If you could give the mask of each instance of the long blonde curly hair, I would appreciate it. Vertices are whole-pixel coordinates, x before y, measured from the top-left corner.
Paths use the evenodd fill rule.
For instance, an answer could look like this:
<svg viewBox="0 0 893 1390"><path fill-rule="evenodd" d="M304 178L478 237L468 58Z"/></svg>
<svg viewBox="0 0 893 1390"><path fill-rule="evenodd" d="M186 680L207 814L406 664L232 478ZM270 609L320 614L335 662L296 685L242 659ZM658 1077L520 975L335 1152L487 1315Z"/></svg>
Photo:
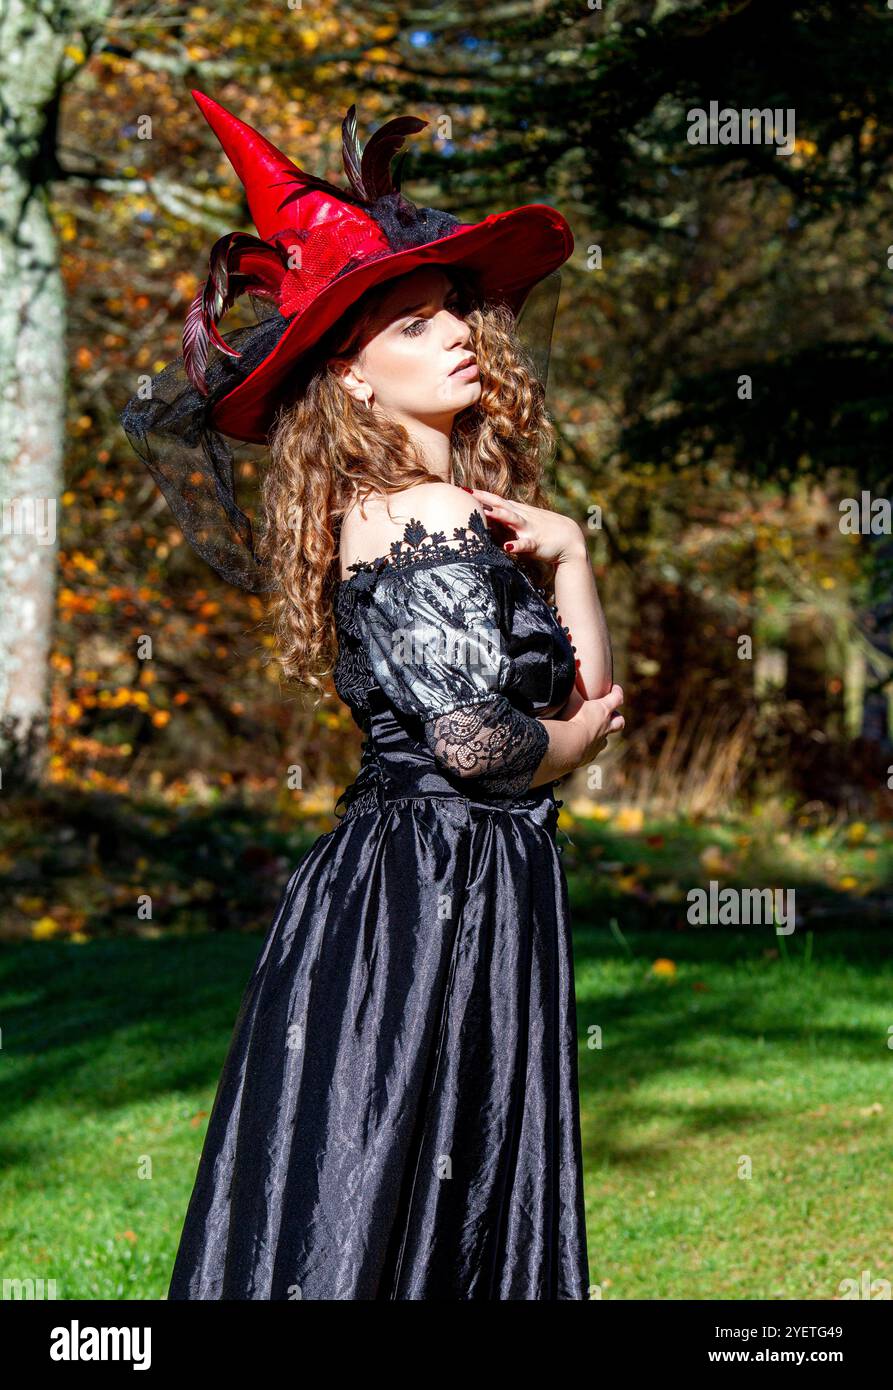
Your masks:
<svg viewBox="0 0 893 1390"><path fill-rule="evenodd" d="M269 438L271 460L261 487L261 510L265 526L257 550L270 565L277 585L266 616L275 637L276 658L286 679L316 693L316 706L327 692L324 681L332 672L338 649L332 609L340 578L339 548L341 520L354 504L375 493L382 498L433 477L406 429L379 411L369 411L345 389L330 366L332 357L349 358L356 352L383 295L393 284L392 280L370 291L321 341L304 366L297 398L278 410ZM450 276L460 291L471 334L469 348L478 360L482 389L479 401L456 415L450 440L454 482L495 492L540 507L550 506L542 485L543 470L555 446L555 430L546 412L543 389L530 359L514 333L515 317L506 305L474 304L472 289L463 273L452 269ZM553 568L523 554L517 558L535 584L550 590Z"/></svg>

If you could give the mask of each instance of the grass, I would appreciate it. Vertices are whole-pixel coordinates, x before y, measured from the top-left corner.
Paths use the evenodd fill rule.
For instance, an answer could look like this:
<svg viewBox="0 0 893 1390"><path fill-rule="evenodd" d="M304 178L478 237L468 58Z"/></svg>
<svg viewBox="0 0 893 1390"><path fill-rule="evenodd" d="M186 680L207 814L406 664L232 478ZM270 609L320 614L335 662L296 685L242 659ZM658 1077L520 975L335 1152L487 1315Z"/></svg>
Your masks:
<svg viewBox="0 0 893 1390"><path fill-rule="evenodd" d="M804 935L780 938L768 929L636 932L580 913L576 943L585 1178L591 1278L603 1298L833 1298L843 1278L893 1278L889 1245L890 1055L890 951L876 931L817 932L806 964ZM163 1298L218 1077L240 997L261 943L257 936L217 931L193 938L18 942L0 951L0 1023L3 1027L0 1081L0 1243L3 1278L55 1279L57 1298ZM586 1045L592 1024L601 1028L601 1049Z"/></svg>
<svg viewBox="0 0 893 1390"><path fill-rule="evenodd" d="M3 1278L55 1279L58 1298L145 1299L163 1297L213 1095L239 998L260 945L255 937L225 934L167 941L100 941L81 945L51 942L9 946L0 953L0 1018L3 1022L2 1123L0 1130L0 1240Z"/></svg>
<svg viewBox="0 0 893 1390"><path fill-rule="evenodd" d="M893 1279L889 1232L888 1157L893 1136L889 1098L890 946L876 933L819 934L812 942L788 938L782 955L770 929L627 935L618 944L606 932L588 928L577 939L577 994L581 1052L581 1093L590 1271L597 1296L624 1299L830 1299L839 1296L842 1279ZM655 974L651 965L660 958L676 966L669 975ZM596 1025L602 1046L590 1049L585 1040Z"/></svg>

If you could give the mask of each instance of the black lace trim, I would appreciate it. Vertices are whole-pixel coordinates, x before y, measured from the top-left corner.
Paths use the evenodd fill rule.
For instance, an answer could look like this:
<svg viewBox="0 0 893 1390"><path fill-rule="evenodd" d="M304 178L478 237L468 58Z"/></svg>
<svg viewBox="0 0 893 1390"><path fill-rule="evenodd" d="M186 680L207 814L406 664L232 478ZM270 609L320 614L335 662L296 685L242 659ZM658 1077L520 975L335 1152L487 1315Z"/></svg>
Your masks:
<svg viewBox="0 0 893 1390"><path fill-rule="evenodd" d="M422 522L413 518L405 525L403 539L392 542L389 554L366 561L357 561L347 567L352 573L338 583L336 592L340 594L361 575L376 575L386 568L404 569L420 561L440 562L489 551L498 555L518 572L535 592L545 601L547 592L543 586L534 586L524 572L494 539L479 511L473 508L465 527L454 527L453 539L459 541L459 545L448 544L443 530L429 533ZM547 604L551 614L558 615L556 604ZM471 530L472 536L466 536L463 532Z"/></svg>
<svg viewBox="0 0 893 1390"><path fill-rule="evenodd" d="M503 795L520 794L526 791L549 745L549 737L542 723L512 707L504 696L498 694L468 703L427 720L425 726L426 740L436 760L450 772L462 778L475 778L477 785L487 794Z"/></svg>
<svg viewBox="0 0 893 1390"><path fill-rule="evenodd" d="M439 560L459 559L488 550L493 550L511 563L510 558L494 539L479 511L473 508L465 527L454 527L453 538L459 545L448 543L444 531L429 532L422 522L412 517L406 524L402 538L391 543L389 554L366 561L357 561L347 567L353 573L347 578L340 581L340 585L350 584L358 573L377 574L384 568L402 569L420 560L435 559ZM472 536L464 535L471 530Z"/></svg>

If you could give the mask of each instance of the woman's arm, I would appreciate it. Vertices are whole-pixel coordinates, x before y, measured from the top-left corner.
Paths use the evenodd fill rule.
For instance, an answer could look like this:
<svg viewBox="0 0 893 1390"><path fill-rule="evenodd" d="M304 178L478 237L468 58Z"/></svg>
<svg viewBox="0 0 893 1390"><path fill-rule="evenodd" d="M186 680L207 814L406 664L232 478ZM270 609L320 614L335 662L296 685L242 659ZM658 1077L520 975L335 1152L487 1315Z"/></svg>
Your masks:
<svg viewBox="0 0 893 1390"><path fill-rule="evenodd" d="M549 744L530 782L532 788L563 778L581 766L591 763L606 746L608 733L620 731L624 726L623 716L615 713L623 700L623 690L615 684L606 696L590 700L582 700L576 688L559 718L539 721L549 735Z"/></svg>
<svg viewBox="0 0 893 1390"><path fill-rule="evenodd" d="M534 507L483 489L467 489L484 511L487 519L509 529L513 538L503 546L516 556L530 554L555 565L554 582L556 605L562 624L569 629L577 657L578 669L577 687L584 698L592 700L608 694L613 685L613 662L607 625L598 595L583 529L571 518L550 509Z"/></svg>
<svg viewBox="0 0 893 1390"><path fill-rule="evenodd" d="M584 698L591 700L607 695L613 685L613 661L609 634L588 552L585 536L581 528L574 522L568 542L559 554L555 571L555 602L561 624L569 629L571 642L575 646L578 669L577 687Z"/></svg>
<svg viewBox="0 0 893 1390"><path fill-rule="evenodd" d="M607 625L597 591L584 532L573 519L552 510L510 500L487 490L466 488L483 509L487 517L512 531L512 541L504 543L504 549L517 555L531 554L554 565L555 606L576 650L577 676L570 698L555 720L541 720L550 741L530 785L537 786L563 777L594 759L603 750L609 733L621 731L626 721L614 711L623 700L623 690L613 682L613 661Z"/></svg>

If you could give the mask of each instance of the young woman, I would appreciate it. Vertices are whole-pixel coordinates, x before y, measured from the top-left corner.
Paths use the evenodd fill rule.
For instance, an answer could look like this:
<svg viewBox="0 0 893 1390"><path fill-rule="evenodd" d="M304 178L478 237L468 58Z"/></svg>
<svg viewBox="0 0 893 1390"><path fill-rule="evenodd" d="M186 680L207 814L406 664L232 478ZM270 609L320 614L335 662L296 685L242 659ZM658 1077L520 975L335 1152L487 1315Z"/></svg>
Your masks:
<svg viewBox="0 0 893 1390"><path fill-rule="evenodd" d="M224 576L270 593L283 670L318 695L334 662L334 686L367 736L360 768L337 825L306 852L289 880L245 991L217 1091L170 1284L169 1299L586 1299L588 1287L577 1076L575 1002L567 889L556 842L555 782L594 758L623 723L602 613L581 527L544 504L542 458L552 438L540 385L513 329L519 300L572 249L555 210L533 207L502 215L531 258L511 280L499 218L466 227L397 195L369 153L352 148L352 112L345 121L345 161L356 201L296 169L260 136L203 96L200 102L246 185L263 246L237 242L238 270L258 294L275 282L278 313L241 341L244 361L219 364L211 386L201 332L228 351L214 324L228 297L217 265L186 329L183 365L193 389L172 395L169 376L148 409L128 408L124 421L198 551ZM270 273L283 242L257 195L292 181L302 189L302 224L287 233L308 249L321 225L337 241L359 210L387 232L388 249L344 244L349 256L303 258L298 285ZM263 484L264 535L255 549L227 473L220 435L268 440L272 459ZM215 493L202 487L158 440L201 441Z"/></svg>

